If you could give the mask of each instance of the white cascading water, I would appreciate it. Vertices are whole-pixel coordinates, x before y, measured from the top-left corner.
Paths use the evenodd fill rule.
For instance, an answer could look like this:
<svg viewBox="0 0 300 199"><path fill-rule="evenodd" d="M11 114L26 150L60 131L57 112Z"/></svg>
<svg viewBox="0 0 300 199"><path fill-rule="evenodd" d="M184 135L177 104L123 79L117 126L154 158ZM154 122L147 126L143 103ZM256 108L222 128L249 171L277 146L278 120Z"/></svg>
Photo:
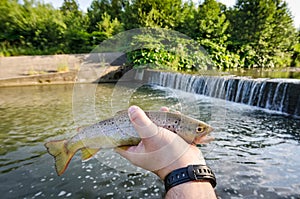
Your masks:
<svg viewBox="0 0 300 199"><path fill-rule="evenodd" d="M226 77L216 76L200 76L166 72L148 71L150 73L148 83L155 84L162 86L194 93L207 96L249 105L290 114L299 117L300 115L300 80L282 79L268 79L264 78L254 79L244 77L224 76Z"/></svg>

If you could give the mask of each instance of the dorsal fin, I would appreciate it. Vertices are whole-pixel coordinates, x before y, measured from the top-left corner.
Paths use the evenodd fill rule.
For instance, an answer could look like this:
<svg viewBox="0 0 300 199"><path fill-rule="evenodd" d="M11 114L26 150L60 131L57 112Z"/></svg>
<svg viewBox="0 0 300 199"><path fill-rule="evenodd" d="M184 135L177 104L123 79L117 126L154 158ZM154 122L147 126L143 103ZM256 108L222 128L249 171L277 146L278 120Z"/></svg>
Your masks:
<svg viewBox="0 0 300 199"><path fill-rule="evenodd" d="M121 111L117 111L115 114L115 115L124 114L128 112L127 110L119 110Z"/></svg>

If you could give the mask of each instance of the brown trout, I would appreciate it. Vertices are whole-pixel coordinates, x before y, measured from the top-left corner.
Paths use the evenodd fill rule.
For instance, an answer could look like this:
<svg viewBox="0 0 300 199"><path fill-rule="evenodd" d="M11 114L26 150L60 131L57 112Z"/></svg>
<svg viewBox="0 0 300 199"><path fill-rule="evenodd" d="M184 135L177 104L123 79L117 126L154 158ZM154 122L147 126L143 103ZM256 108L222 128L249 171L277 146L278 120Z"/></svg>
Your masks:
<svg viewBox="0 0 300 199"><path fill-rule="evenodd" d="M45 143L45 146L50 154L54 157L56 171L58 175L62 175L65 171L74 154L79 150L81 150L82 156L82 160L87 160L96 154L100 149L107 148L112 148L126 146L137 146L141 139L135 130L129 118L127 111L121 111L116 114L115 117L101 121L90 126L80 129L77 134L69 139L61 140L56 140ZM177 134L184 139L187 143L194 144L199 144L207 142L208 140L206 135L210 133L212 129L209 125L203 122L184 115L179 113L155 111L144 112L157 126L165 128Z"/></svg>

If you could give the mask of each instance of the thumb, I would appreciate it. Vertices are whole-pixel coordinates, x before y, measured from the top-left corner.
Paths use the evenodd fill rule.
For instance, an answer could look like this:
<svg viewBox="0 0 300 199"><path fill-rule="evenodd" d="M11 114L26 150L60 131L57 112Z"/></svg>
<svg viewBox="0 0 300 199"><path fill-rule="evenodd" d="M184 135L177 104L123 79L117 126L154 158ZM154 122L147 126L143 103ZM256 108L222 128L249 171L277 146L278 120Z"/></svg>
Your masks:
<svg viewBox="0 0 300 199"><path fill-rule="evenodd" d="M130 106L128 110L129 117L135 129L139 135L142 139L151 137L157 134L158 132L158 128L148 117L142 109L141 109L137 106Z"/></svg>

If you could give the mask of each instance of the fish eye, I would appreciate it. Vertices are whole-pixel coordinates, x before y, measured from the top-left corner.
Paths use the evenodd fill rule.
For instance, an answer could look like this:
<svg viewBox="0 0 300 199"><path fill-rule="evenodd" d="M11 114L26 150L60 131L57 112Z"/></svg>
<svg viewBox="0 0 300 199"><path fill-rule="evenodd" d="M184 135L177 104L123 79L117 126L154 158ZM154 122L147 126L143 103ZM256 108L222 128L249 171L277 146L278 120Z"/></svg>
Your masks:
<svg viewBox="0 0 300 199"><path fill-rule="evenodd" d="M203 127L197 127L196 131L199 133L203 131Z"/></svg>

